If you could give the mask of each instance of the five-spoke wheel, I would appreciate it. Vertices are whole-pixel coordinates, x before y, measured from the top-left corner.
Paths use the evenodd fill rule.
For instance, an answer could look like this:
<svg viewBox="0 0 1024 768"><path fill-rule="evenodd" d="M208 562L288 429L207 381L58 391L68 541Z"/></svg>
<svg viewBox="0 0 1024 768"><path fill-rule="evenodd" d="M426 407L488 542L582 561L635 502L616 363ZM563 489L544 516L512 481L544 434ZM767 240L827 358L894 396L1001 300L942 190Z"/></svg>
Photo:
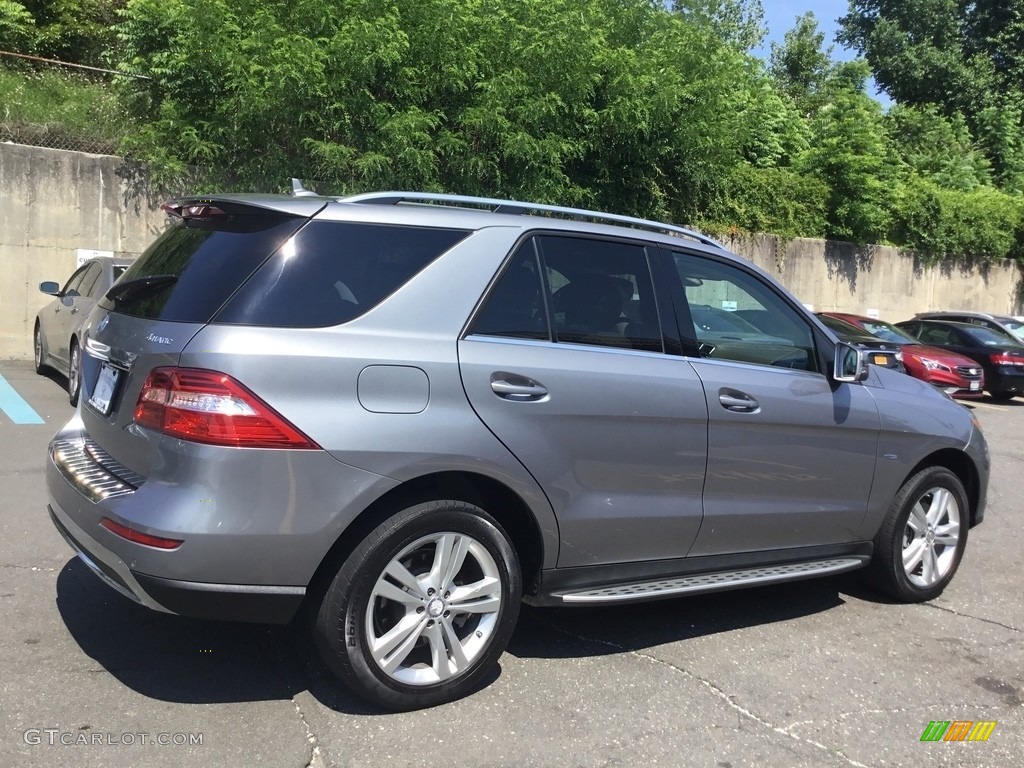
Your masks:
<svg viewBox="0 0 1024 768"><path fill-rule="evenodd" d="M871 572L877 585L890 595L904 602L921 602L938 596L953 577L965 549L969 525L967 496L961 481L949 470L943 467L931 467L922 470L907 480L898 492L876 537Z"/></svg>
<svg viewBox="0 0 1024 768"><path fill-rule="evenodd" d="M356 693L387 709L410 709L431 706L461 697L472 691L492 668L511 637L523 592L517 556L504 530L486 511L465 502L448 500L423 503L403 509L370 532L342 562L321 603L314 630L324 660Z"/></svg>

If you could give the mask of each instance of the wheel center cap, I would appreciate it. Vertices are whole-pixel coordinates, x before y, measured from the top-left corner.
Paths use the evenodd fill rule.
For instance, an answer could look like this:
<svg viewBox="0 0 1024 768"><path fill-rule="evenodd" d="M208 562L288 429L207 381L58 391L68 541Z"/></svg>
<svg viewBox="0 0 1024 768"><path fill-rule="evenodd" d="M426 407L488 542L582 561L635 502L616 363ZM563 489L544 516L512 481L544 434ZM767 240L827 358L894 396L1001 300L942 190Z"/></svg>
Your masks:
<svg viewBox="0 0 1024 768"><path fill-rule="evenodd" d="M935 538L935 534L934 530L929 529L926 534L926 540L929 544L934 543Z"/></svg>
<svg viewBox="0 0 1024 768"><path fill-rule="evenodd" d="M437 618L444 612L445 604L441 598L436 597L427 602L426 611L427 615L431 618Z"/></svg>

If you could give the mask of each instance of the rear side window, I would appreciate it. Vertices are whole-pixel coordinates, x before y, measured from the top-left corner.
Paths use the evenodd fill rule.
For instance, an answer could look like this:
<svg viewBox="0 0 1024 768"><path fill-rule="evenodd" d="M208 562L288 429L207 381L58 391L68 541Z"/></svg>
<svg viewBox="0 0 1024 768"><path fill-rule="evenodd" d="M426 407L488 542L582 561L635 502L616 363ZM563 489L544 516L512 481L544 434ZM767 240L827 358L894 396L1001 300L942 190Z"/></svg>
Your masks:
<svg viewBox="0 0 1024 768"><path fill-rule="evenodd" d="M633 244L589 238L549 235L530 239L517 251L500 277L472 328L473 334L551 341L557 342L662 352L663 348L652 279L645 248Z"/></svg>
<svg viewBox="0 0 1024 768"><path fill-rule="evenodd" d="M150 319L194 323L207 323L227 300L272 252L278 249L307 219L263 213L255 214L235 214L218 221L178 221L160 236L126 271L119 286L123 288L133 281L140 287L122 293L115 299L103 298L99 306L119 313Z"/></svg>
<svg viewBox="0 0 1024 768"><path fill-rule="evenodd" d="M406 282L428 264L468 235L469 231L461 230L317 221L312 221L284 244L242 288L216 318L216 323L288 327L324 327L346 322L366 312Z"/></svg>

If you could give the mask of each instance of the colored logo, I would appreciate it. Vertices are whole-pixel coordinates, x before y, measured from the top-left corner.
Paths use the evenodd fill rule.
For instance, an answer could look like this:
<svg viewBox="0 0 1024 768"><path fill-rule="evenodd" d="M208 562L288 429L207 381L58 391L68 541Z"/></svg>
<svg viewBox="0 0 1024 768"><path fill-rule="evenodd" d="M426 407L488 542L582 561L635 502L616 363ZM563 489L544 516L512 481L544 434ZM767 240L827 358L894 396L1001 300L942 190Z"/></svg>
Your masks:
<svg viewBox="0 0 1024 768"><path fill-rule="evenodd" d="M927 742L944 741L948 742L959 741L987 741L997 725L997 721L930 721L921 736L920 741Z"/></svg>

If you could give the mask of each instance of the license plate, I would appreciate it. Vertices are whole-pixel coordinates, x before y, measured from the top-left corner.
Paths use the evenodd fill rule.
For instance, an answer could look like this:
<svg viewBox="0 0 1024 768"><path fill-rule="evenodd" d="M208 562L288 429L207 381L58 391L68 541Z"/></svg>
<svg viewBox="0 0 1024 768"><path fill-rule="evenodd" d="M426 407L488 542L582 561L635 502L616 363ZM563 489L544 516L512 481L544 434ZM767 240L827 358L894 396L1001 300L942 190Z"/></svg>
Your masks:
<svg viewBox="0 0 1024 768"><path fill-rule="evenodd" d="M970 382L970 390L972 391L976 391L980 389L980 382L978 381L974 381Z"/></svg>
<svg viewBox="0 0 1024 768"><path fill-rule="evenodd" d="M109 414L113 397L120 377L120 370L105 362L101 362L99 374L92 395L89 400L90 405L104 415Z"/></svg>
<svg viewBox="0 0 1024 768"><path fill-rule="evenodd" d="M888 358L884 355L879 355L877 354L873 356L874 360L874 364L884 366L888 365Z"/></svg>

